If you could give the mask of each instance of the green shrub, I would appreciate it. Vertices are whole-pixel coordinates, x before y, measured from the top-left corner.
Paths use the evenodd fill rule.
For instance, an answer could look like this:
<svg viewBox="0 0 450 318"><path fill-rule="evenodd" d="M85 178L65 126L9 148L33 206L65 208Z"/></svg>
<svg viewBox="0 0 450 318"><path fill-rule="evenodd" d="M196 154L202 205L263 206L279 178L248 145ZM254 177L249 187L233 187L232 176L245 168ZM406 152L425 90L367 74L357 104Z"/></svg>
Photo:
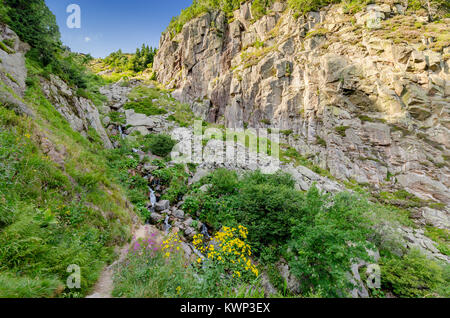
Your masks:
<svg viewBox="0 0 450 318"><path fill-rule="evenodd" d="M5 41L0 41L0 49L1 49L7 53L10 54L14 53L14 51L3 42Z"/></svg>
<svg viewBox="0 0 450 318"><path fill-rule="evenodd" d="M110 116L111 122L122 125L125 125L126 121L125 115L126 114L122 113L116 111L113 111L108 114L109 118Z"/></svg>
<svg viewBox="0 0 450 318"><path fill-rule="evenodd" d="M231 194L235 193L238 183L238 179L236 171L232 171L225 169L217 169L212 175L211 182L213 186L211 190L218 196L223 195Z"/></svg>
<svg viewBox="0 0 450 318"><path fill-rule="evenodd" d="M160 135L149 135L145 136L145 140L143 148L144 151L148 151L150 150L153 154L161 157L165 157L170 154L172 150L176 143L176 141L172 140L170 136L162 134L158 134Z"/></svg>
<svg viewBox="0 0 450 318"><path fill-rule="evenodd" d="M348 291L353 288L346 275L354 259L359 259L370 261L366 248L375 248L366 240L371 236L370 222L365 214L369 207L368 202L346 193L337 194L331 201L319 194L317 190L312 190L307 195L306 205L303 209L304 213L300 218L296 219L296 224L291 228L292 238L289 244L291 248L290 264L292 271L302 282L301 288L304 293L319 290L325 295L334 297L345 296Z"/></svg>
<svg viewBox="0 0 450 318"><path fill-rule="evenodd" d="M425 235L430 238L437 243L437 247L440 252L445 255L450 256L450 238L449 231L445 229L436 228L431 226L427 226L425 231Z"/></svg>
<svg viewBox="0 0 450 318"><path fill-rule="evenodd" d="M344 12L354 14L361 11L369 4L373 2L373 0L344 0L343 3Z"/></svg>
<svg viewBox="0 0 450 318"><path fill-rule="evenodd" d="M254 0L252 3L251 8L252 14L254 19L257 20L263 16L267 13L267 7L268 7L273 4L274 0Z"/></svg>
<svg viewBox="0 0 450 318"><path fill-rule="evenodd" d="M327 5L331 3L337 3L341 1L339 0L288 0L288 4L290 8L294 10L297 14L304 14L311 11L317 11L322 7Z"/></svg>
<svg viewBox="0 0 450 318"><path fill-rule="evenodd" d="M381 258L381 278L383 287L394 292L398 297L437 297L438 291L443 289L442 285L448 284L445 280L443 268L436 263L425 256L418 250L412 250L402 258L395 256ZM449 297L448 285L447 290L443 296Z"/></svg>

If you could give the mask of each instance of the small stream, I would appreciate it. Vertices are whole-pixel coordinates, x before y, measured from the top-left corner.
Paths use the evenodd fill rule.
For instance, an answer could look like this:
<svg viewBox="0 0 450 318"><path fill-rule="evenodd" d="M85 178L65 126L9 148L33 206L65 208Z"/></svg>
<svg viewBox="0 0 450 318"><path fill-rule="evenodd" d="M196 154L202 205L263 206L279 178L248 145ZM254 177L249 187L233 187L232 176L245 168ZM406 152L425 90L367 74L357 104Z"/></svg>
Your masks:
<svg viewBox="0 0 450 318"><path fill-rule="evenodd" d="M123 133L123 132L122 128L119 124L118 129L121 139L124 139L125 137Z"/></svg>
<svg viewBox="0 0 450 318"><path fill-rule="evenodd" d="M148 187L148 188L150 192L149 198L150 200L151 207L153 211L152 212L154 211L155 205L157 201L157 200L154 190L152 188Z"/></svg>
<svg viewBox="0 0 450 318"><path fill-rule="evenodd" d="M166 234L167 235L168 235L170 230L172 227L169 223L169 216L167 215L164 222L164 230Z"/></svg>

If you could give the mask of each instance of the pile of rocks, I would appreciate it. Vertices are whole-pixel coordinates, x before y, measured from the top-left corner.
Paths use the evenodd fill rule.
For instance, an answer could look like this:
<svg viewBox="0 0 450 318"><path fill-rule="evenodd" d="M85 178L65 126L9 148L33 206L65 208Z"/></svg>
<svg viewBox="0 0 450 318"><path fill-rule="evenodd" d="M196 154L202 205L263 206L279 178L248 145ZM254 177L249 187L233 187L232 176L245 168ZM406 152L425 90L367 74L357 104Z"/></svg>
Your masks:
<svg viewBox="0 0 450 318"><path fill-rule="evenodd" d="M153 223L158 224L164 229L165 224L164 224L167 217L168 223L171 224L171 228L172 232L178 232L182 231L186 238L191 239L197 234L201 231L203 225L200 221L195 220L190 216L180 209L183 203L182 201L177 204L177 206L170 207L170 202L167 200L161 200L155 204L155 212L152 212L150 218Z"/></svg>

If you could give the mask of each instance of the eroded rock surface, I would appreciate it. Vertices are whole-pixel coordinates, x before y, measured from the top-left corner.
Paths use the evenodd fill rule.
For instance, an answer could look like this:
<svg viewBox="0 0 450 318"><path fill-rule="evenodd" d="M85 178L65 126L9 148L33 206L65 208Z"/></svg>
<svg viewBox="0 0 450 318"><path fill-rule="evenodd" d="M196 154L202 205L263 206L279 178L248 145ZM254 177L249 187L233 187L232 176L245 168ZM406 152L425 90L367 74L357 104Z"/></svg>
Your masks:
<svg viewBox="0 0 450 318"><path fill-rule="evenodd" d="M187 23L181 32L172 38L168 33L163 34L154 66L159 81L174 89L173 96L181 101L190 103L195 113L204 119L231 127L273 127L293 131L282 140L342 181L353 180L361 184L370 184L380 189L405 189L422 199L450 203L449 134L450 91L449 58L450 48L427 36L428 31L448 32L448 18L439 24L429 24L427 16L405 15L405 7L400 3L389 1L378 1L356 14L345 14L341 6L335 4L297 19L282 3L275 3L267 15L254 22L248 3L241 6L230 21L219 11L205 14ZM424 25L422 30L403 29L414 23ZM392 34L393 25L398 31Z"/></svg>

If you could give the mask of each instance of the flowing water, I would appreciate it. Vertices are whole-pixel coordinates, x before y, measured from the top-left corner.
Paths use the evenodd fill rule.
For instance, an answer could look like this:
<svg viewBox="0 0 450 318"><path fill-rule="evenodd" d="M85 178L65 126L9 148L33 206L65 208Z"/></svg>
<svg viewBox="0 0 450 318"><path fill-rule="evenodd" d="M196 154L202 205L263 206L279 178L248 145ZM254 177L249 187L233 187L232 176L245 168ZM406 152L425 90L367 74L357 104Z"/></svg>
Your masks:
<svg viewBox="0 0 450 318"><path fill-rule="evenodd" d="M164 230L166 234L167 235L168 235L170 230L172 226L169 223L169 216L166 216L164 223Z"/></svg>
<svg viewBox="0 0 450 318"><path fill-rule="evenodd" d="M123 131L121 126L118 126L118 128L121 139L124 139L124 136Z"/></svg>
<svg viewBox="0 0 450 318"><path fill-rule="evenodd" d="M156 197L154 190L149 187L148 188L150 192L149 198L150 200L151 208L154 210L155 205L157 200Z"/></svg>
<svg viewBox="0 0 450 318"><path fill-rule="evenodd" d="M209 235L207 226L204 224L202 224L201 233L206 239L209 239L210 237L210 235Z"/></svg>

